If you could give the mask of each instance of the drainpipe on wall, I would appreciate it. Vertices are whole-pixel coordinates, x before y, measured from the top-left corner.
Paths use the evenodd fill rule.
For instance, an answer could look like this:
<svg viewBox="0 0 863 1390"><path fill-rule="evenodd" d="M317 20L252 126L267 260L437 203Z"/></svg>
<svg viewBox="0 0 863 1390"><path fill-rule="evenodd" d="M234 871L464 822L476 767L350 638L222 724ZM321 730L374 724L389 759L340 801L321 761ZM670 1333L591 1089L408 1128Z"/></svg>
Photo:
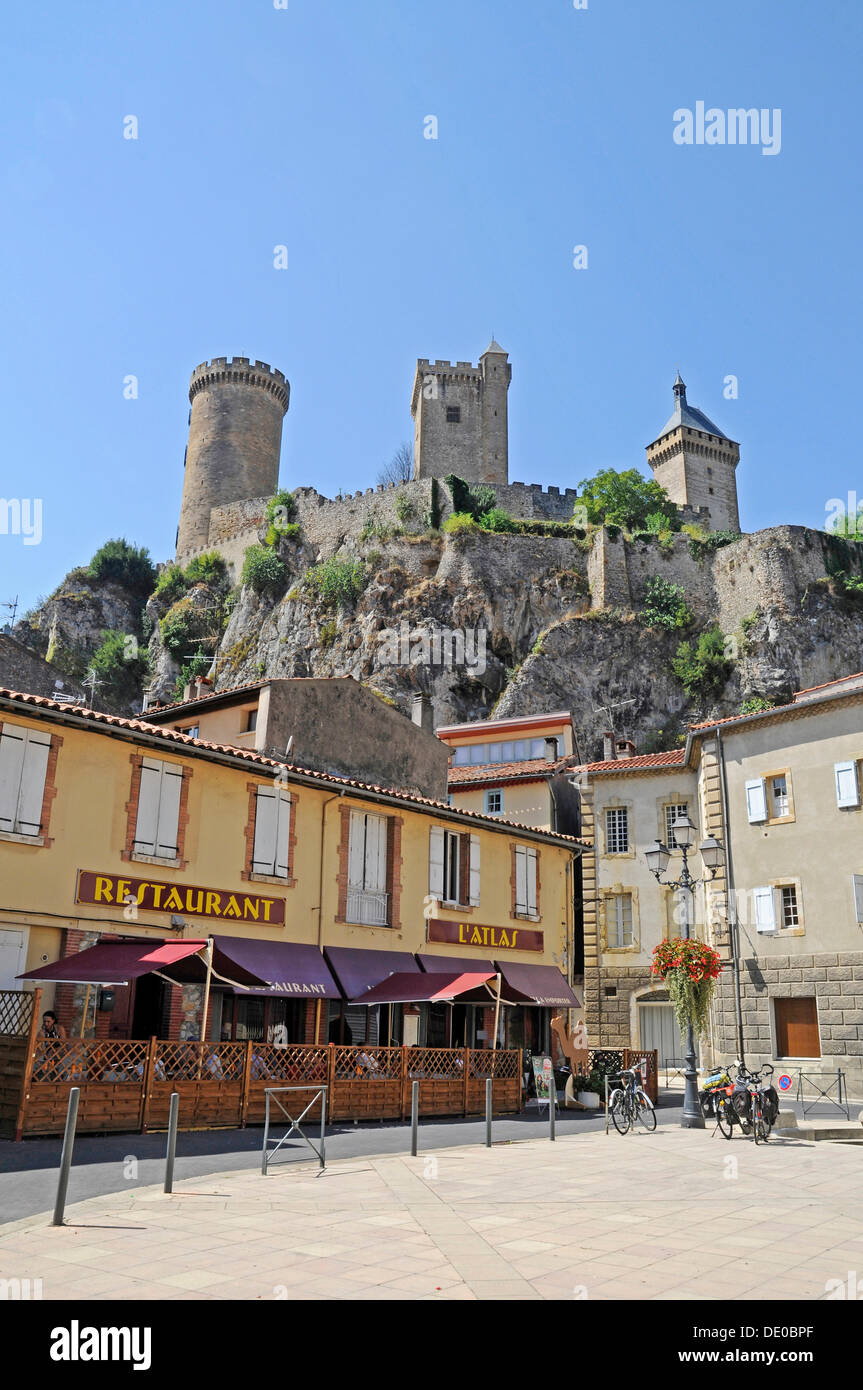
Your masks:
<svg viewBox="0 0 863 1390"><path fill-rule="evenodd" d="M346 792L342 791L326 799L322 806L321 821L319 882L319 903L317 909L319 919L318 923L317 940L318 950L323 951L323 887L325 840L325 819L327 807L334 801L340 800ZM316 1005L315 1032L315 1044L319 1044L321 1005L321 1000L319 996Z"/></svg>
<svg viewBox="0 0 863 1390"><path fill-rule="evenodd" d="M739 938L736 899L734 883L728 796L723 742L720 727L715 729L719 759L723 814L725 835L726 867L726 884L734 985L739 1062L744 1063L744 1044L739 951Z"/></svg>

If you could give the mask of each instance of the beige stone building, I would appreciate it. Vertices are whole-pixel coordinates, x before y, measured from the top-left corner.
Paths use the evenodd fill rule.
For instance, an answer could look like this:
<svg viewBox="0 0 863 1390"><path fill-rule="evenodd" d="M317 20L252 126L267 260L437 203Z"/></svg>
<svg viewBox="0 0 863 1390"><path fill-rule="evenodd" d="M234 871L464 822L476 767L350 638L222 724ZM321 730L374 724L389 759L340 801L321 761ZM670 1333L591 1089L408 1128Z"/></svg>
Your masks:
<svg viewBox="0 0 863 1390"><path fill-rule="evenodd" d="M608 759L580 768L582 816L578 832L595 847L583 860L583 920L586 1019L591 1040L601 1046L654 1046L668 1058L682 1055L670 1007L650 968L653 947L668 934L682 934L682 904L648 872L643 853L659 838L673 850L668 875L677 878L682 859L671 842L673 820L682 806L698 827L698 841L713 834L726 848L726 864L713 881L698 887L693 904L695 934L717 946L725 961L709 1036L702 1043L702 1061L734 1060L742 1044L749 1064L771 1063L779 1071L822 1075L842 1069L851 1095L863 1092L863 678L859 674L797 695L789 705L691 728L685 748L669 753ZM738 1023L733 955L734 939L739 961L741 1018ZM697 850L689 865L696 877L703 872Z"/></svg>

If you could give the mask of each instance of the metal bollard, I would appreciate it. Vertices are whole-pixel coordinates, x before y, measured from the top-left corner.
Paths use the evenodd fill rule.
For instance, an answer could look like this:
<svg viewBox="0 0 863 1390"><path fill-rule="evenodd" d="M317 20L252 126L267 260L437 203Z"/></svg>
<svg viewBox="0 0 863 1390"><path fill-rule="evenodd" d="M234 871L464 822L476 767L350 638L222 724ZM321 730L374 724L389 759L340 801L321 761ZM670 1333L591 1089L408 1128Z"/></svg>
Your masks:
<svg viewBox="0 0 863 1390"><path fill-rule="evenodd" d="M179 1093L173 1092L170 1097L168 1136L164 1190L166 1194L172 1193L177 1134L179 1099Z"/></svg>
<svg viewBox="0 0 863 1390"><path fill-rule="evenodd" d="M492 1079L487 1077L485 1092L486 1143L487 1148L492 1146L492 1105L493 1101L492 1092Z"/></svg>
<svg viewBox="0 0 863 1390"><path fill-rule="evenodd" d="M80 1088L74 1087L70 1089L57 1192L52 1225L59 1226L64 1224L64 1213L74 1142L80 1094Z"/></svg>
<svg viewBox="0 0 863 1390"><path fill-rule="evenodd" d="M556 1089L556 1081L552 1069L549 1080L549 1140L554 1141L556 1137L555 1126L556 1115L555 1114L557 1094Z"/></svg>
<svg viewBox="0 0 863 1390"><path fill-rule="evenodd" d="M412 1081L411 1110L411 1155L416 1157L418 1149L418 1115L419 1085L419 1081Z"/></svg>

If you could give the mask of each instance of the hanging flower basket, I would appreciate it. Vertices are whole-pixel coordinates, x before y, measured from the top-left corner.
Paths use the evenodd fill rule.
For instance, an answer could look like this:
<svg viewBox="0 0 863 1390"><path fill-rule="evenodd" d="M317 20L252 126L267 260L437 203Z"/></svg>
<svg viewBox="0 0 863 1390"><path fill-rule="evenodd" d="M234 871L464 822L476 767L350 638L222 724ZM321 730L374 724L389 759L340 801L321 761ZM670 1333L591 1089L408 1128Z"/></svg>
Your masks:
<svg viewBox="0 0 863 1390"><path fill-rule="evenodd" d="M718 953L707 945L694 939L673 938L662 941L653 951L652 973L661 977L666 983L681 1034L691 1024L697 1037L706 1031L710 1007L717 979L723 967Z"/></svg>

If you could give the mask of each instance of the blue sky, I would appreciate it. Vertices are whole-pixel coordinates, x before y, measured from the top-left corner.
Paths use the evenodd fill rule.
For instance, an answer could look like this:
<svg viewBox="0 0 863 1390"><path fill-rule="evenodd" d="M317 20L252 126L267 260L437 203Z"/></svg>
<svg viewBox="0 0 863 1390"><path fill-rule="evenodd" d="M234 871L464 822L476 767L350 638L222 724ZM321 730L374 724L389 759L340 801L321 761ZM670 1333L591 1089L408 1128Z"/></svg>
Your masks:
<svg viewBox="0 0 863 1390"><path fill-rule="evenodd" d="M678 364L692 400L742 445L738 475L743 525L748 531L783 521L823 525L827 498L863 489L853 412L860 373L860 61L863 8L856 0L726 0L593 0L577 12L570 0L294 0L189 0L131 5L83 2L7 9L0 53L3 452L0 496L43 499L42 543L0 534L0 603L18 594L24 609L111 536L124 535L162 560L171 556L180 498L191 368L210 356L248 354L282 368L293 387L281 458L284 485L312 484L325 494L367 486L411 429L409 398L416 357L477 359L493 333L512 355L510 478L569 486L604 466L644 468L644 449L671 413L671 384ZM714 108L781 108L781 149L675 144L673 112L701 101ZM288 270L273 268L273 247L288 245ZM573 246L588 246L588 269L573 269ZM138 117L139 139L123 139L125 116ZM123 399L124 377L138 377L138 400ZM424 139L425 116L438 117L438 140ZM739 399L723 398L726 376L738 377Z"/></svg>

